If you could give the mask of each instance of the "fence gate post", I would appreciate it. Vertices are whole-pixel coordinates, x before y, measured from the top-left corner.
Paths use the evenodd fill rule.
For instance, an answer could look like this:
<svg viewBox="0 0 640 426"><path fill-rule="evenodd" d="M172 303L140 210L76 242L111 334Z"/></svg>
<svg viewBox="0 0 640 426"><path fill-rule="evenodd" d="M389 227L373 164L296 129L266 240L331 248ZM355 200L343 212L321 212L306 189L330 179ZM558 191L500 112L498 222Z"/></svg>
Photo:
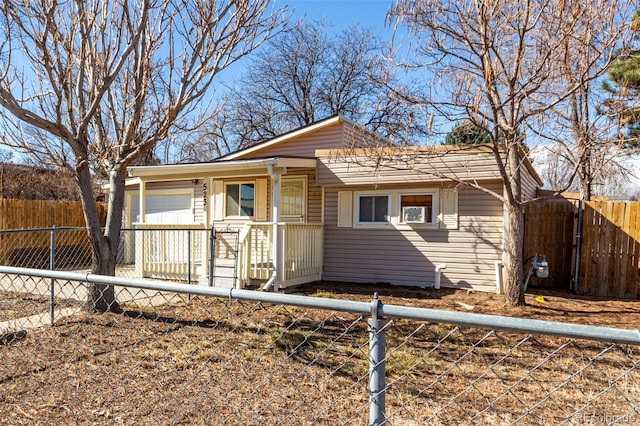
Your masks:
<svg viewBox="0 0 640 426"><path fill-rule="evenodd" d="M192 265L191 260L192 255L191 252L191 229L187 229L187 284L191 284L192 277L191 274L191 269Z"/></svg>
<svg viewBox="0 0 640 426"><path fill-rule="evenodd" d="M369 400L370 418L369 425L374 426L383 425L386 421L385 409L386 375L385 371L386 357L386 345L385 328L386 322L383 318L378 316L378 310L382 304L376 292L371 303L371 318L368 320L369 330Z"/></svg>
<svg viewBox="0 0 640 426"><path fill-rule="evenodd" d="M51 271L55 270L55 255L56 235L56 231L55 226L50 229L50 261L49 267ZM50 308L49 306L50 314L50 323L52 327L54 325L55 317L55 299L54 295L55 287L55 279L51 277L50 284Z"/></svg>
<svg viewBox="0 0 640 426"><path fill-rule="evenodd" d="M208 286L213 288L214 276L214 270L215 266L214 262L215 256L215 229L212 224L210 231L209 246L209 255Z"/></svg>

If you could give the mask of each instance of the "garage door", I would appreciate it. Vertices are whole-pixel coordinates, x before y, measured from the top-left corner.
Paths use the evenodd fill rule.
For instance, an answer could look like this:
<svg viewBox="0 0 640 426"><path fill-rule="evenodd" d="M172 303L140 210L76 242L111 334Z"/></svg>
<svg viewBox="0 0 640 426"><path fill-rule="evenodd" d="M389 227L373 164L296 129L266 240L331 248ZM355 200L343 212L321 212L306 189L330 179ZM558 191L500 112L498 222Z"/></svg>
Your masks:
<svg viewBox="0 0 640 426"><path fill-rule="evenodd" d="M172 194L170 195L147 195L146 200L146 209L145 222L151 224L189 224L194 223L194 214L192 208L192 194ZM138 196L132 196L131 222L139 222L139 200Z"/></svg>

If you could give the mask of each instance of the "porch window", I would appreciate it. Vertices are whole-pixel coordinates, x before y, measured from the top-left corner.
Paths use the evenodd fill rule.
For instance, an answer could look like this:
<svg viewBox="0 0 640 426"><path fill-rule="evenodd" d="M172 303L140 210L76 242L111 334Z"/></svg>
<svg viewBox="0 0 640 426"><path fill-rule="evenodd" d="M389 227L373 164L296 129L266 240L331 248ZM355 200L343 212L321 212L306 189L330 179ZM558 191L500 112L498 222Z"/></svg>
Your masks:
<svg viewBox="0 0 640 426"><path fill-rule="evenodd" d="M425 193L415 194L400 194L400 223L404 223L408 224L415 223L435 223L434 208L434 193Z"/></svg>
<svg viewBox="0 0 640 426"><path fill-rule="evenodd" d="M358 223L365 224L379 224L383 223L385 224L389 222L389 195L359 195L357 204L358 208Z"/></svg>
<svg viewBox="0 0 640 426"><path fill-rule="evenodd" d="M254 183L230 183L226 185L226 216L232 216L251 217L254 215L255 193Z"/></svg>
<svg viewBox="0 0 640 426"><path fill-rule="evenodd" d="M282 179L280 198L280 219L286 222L304 222L305 210L305 179L301 178L297 178L293 179Z"/></svg>

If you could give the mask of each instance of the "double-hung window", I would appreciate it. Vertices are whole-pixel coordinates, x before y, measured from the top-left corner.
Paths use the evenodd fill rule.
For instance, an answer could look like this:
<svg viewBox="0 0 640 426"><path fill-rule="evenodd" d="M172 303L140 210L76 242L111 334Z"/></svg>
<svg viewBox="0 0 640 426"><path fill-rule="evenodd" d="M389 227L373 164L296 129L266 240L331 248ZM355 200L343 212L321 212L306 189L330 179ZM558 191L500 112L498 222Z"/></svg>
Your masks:
<svg viewBox="0 0 640 426"><path fill-rule="evenodd" d="M255 187L254 183L228 183L226 186L226 217L254 217L255 192Z"/></svg>
<svg viewBox="0 0 640 426"><path fill-rule="evenodd" d="M357 222L360 224L388 224L390 217L390 199L389 195L367 195L363 194L358 196L357 204L358 208L357 217Z"/></svg>

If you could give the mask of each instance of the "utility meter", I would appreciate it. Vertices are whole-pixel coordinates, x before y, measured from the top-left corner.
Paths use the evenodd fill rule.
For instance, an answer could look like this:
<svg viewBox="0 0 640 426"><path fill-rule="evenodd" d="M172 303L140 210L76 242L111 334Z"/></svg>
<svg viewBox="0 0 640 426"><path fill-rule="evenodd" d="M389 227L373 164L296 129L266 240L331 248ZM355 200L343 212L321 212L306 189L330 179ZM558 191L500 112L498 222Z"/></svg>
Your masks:
<svg viewBox="0 0 640 426"><path fill-rule="evenodd" d="M535 276L538 278L547 278L549 275L549 268L548 263L544 254L539 254L532 259L532 266L534 270Z"/></svg>

